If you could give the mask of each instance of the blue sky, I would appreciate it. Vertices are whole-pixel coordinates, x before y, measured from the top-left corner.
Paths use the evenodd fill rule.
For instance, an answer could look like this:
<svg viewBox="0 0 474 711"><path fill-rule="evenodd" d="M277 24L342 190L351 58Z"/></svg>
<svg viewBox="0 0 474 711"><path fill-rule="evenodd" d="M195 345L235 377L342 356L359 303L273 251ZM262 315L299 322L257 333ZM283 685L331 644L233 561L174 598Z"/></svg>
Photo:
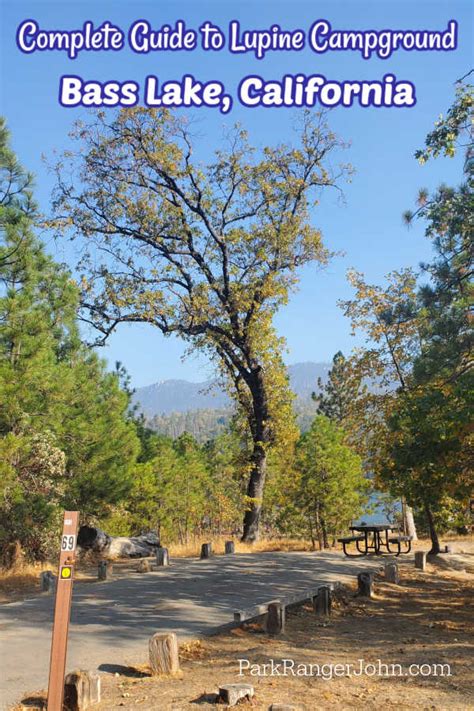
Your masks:
<svg viewBox="0 0 474 711"><path fill-rule="evenodd" d="M431 254L420 224L408 230L402 224L401 213L412 205L419 187L460 182L463 157L419 166L413 156L440 113L445 112L454 97L454 82L472 67L472 3L468 0L374 1L343 0L327 2L297 0L192 2L137 1L44 1L0 0L2 41L1 64L1 113L6 115L13 138L13 146L25 166L36 174L37 198L47 213L53 181L41 156L53 157L53 151L67 148L70 124L85 111L62 108L57 100L60 75L69 73L100 81L133 79L141 83L148 74L156 74L162 81L178 79L187 72L202 80L220 79L234 95L242 76L256 72L267 79L278 79L286 73L322 74L331 79L380 79L389 72L416 84L417 106L408 109L366 108L335 108L330 118L333 129L352 145L344 156L357 170L351 184L346 186L344 205L333 195L327 195L313 213L313 223L322 229L329 248L346 252L322 272L310 267L302 271L300 289L276 318L277 330L288 342L287 362L329 361L338 349L348 352L356 343L336 301L352 295L344 274L350 266L364 272L371 281L381 283L387 271L417 264ZM15 46L15 32L25 18L35 19L42 29L79 29L87 19L98 25L107 19L126 30L133 21L143 18L156 28L180 19L196 30L206 19L226 29L230 20L239 20L243 29L267 28L276 22L284 29L308 28L318 18L328 19L334 29L444 29L451 18L459 23L459 48L453 52L396 52L389 60L363 59L355 52L328 52L320 56L309 49L293 53L269 53L261 62L250 55L196 51L137 55L128 49L107 53L84 53L71 62L64 53L46 52L24 55ZM182 361L183 345L178 339L166 339L150 327L125 325L113 337L103 354L111 363L120 359L126 366L136 387L167 378L205 379L212 371L199 356ZM203 155L225 126L238 121L247 127L256 145L286 140L296 112L289 109L246 109L235 102L233 111L223 117L217 110L201 109L195 113L201 135ZM65 240L57 243L45 234L49 250L59 260L74 266L76 247Z"/></svg>

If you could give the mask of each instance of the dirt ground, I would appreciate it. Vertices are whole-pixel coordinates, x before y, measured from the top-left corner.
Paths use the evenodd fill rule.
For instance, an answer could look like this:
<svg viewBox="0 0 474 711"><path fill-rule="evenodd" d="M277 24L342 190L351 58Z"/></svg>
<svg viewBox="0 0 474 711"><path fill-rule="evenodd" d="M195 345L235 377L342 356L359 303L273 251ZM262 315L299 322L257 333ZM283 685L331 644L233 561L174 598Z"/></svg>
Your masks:
<svg viewBox="0 0 474 711"><path fill-rule="evenodd" d="M308 711L333 708L342 709L474 709L472 661L473 656L474 600L473 575L465 572L451 571L429 565L426 572L414 571L413 562L400 565L401 580L399 585L388 584L381 578L376 580L374 599L355 597L355 590L347 589L338 594L329 623L318 619L309 605L288 612L285 634L270 639L256 623L180 647L182 678L159 678L150 676L148 666L129 667L125 658L123 667L112 668L102 676L102 703L95 707L99 711L142 709L148 711L172 711L225 708L216 704L218 686L229 683L251 683L255 691L254 700L241 702L238 707L266 711L272 703L293 703ZM246 660L252 665L277 664L285 660L294 660L294 672L298 668L308 675L270 676L271 668L267 667L267 675L251 675L247 667L239 677L239 659ZM359 676L348 675L348 665L358 673L362 659L366 673ZM382 676L372 675L379 670L379 660L391 674L393 663L396 676L385 676L386 669L381 667ZM450 665L450 676L447 669L431 665ZM410 665L418 665L409 674Z"/></svg>

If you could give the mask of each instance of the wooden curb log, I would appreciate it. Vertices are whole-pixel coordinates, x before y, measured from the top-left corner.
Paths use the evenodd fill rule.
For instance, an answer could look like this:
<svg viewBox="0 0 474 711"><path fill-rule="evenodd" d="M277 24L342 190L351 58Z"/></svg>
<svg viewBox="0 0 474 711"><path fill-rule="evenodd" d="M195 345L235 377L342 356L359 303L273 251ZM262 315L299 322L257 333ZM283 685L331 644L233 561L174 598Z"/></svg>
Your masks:
<svg viewBox="0 0 474 711"><path fill-rule="evenodd" d="M225 544L225 554L234 554L235 552L235 545L234 541L226 541Z"/></svg>
<svg viewBox="0 0 474 711"><path fill-rule="evenodd" d="M56 581L56 576L50 571L45 571L40 574L40 587L42 592L52 593L55 589Z"/></svg>
<svg viewBox="0 0 474 711"><path fill-rule="evenodd" d="M200 556L201 559L207 559L211 557L212 553L212 544L210 543L203 543L201 547L201 551Z"/></svg>
<svg viewBox="0 0 474 711"><path fill-rule="evenodd" d="M427 554L425 551L416 551L415 554L415 568L425 571L426 570Z"/></svg>
<svg viewBox="0 0 474 711"><path fill-rule="evenodd" d="M100 703L101 699L101 682L100 675L95 672L81 670L70 673L66 676L65 683L64 704L68 711L84 711L94 705Z"/></svg>
<svg viewBox="0 0 474 711"><path fill-rule="evenodd" d="M267 633L271 635L277 635L283 633L285 629L285 606L279 601L269 602L265 623L265 628Z"/></svg>
<svg viewBox="0 0 474 711"><path fill-rule="evenodd" d="M364 597L369 597L369 598L373 596L373 577L372 573L368 572L363 572L358 574L357 578L358 584L358 595Z"/></svg>
<svg viewBox="0 0 474 711"><path fill-rule="evenodd" d="M329 586L323 586L318 588L317 595L313 597L312 601L315 614L321 617L329 617L331 614L331 607L332 601L331 594L331 590Z"/></svg>
<svg viewBox="0 0 474 711"><path fill-rule="evenodd" d="M399 584L400 578L399 573L399 569L397 563L393 562L385 563L384 570L385 580L390 583Z"/></svg>
<svg viewBox="0 0 474 711"><path fill-rule="evenodd" d="M174 674L180 673L178 643L176 633L156 633L149 639L149 660L153 675Z"/></svg>
<svg viewBox="0 0 474 711"><path fill-rule="evenodd" d="M169 553L167 548L163 548L161 547L157 549L156 558L156 562L158 566L169 566Z"/></svg>
<svg viewBox="0 0 474 711"><path fill-rule="evenodd" d="M307 601L313 601L313 605L315 605L314 601L322 587L328 588L330 593L336 588L337 584L331 583L325 586L319 586L314 588L304 589L282 599L277 601L284 609L294 605L302 604ZM269 605L275 603L275 600L268 603L262 603L250 608L238 610L234 612L234 624L239 625L246 621L255 620L261 617L267 616Z"/></svg>
<svg viewBox="0 0 474 711"><path fill-rule="evenodd" d="M110 572L109 566L107 561L100 561L98 564L98 580L102 581L107 580L108 577Z"/></svg>
<svg viewBox="0 0 474 711"><path fill-rule="evenodd" d="M249 702L254 695L254 688L250 684L242 683L237 683L235 684L230 684L219 687L219 701L228 705L229 706L234 706L238 704L240 700L247 699Z"/></svg>

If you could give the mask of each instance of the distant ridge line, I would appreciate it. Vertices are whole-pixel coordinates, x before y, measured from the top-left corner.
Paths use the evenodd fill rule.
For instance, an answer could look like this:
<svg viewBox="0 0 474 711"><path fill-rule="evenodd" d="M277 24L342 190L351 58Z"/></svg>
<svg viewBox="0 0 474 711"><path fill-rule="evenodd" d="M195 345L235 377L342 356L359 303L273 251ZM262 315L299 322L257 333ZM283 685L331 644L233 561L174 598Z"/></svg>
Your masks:
<svg viewBox="0 0 474 711"><path fill-rule="evenodd" d="M170 379L160 381L147 386L137 388L133 397L133 403L137 405L139 410L148 418L179 412L186 412L198 410L225 410L231 407L231 402L227 394L212 379L200 382L194 382L181 379ZM311 393L317 389L317 382L320 377L324 382L332 364L308 361L288 366L291 388L299 400L307 401L311 399Z"/></svg>

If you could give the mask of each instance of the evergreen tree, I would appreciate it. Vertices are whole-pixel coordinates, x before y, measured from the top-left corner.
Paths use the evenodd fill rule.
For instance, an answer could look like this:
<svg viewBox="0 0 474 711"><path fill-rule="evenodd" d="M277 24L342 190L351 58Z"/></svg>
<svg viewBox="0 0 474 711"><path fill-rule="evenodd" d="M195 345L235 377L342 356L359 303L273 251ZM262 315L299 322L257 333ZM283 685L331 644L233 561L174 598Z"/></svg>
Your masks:
<svg viewBox="0 0 474 711"><path fill-rule="evenodd" d="M351 520L358 517L361 512L367 488L367 483L363 475L361 459L345 442L345 432L328 418L319 414L314 420L310 430L302 436L297 448L297 476L295 480L293 514L297 513L301 528L313 541L318 540L321 549L328 547L330 536L334 537L348 526Z"/></svg>
<svg viewBox="0 0 474 711"><path fill-rule="evenodd" d="M68 272L49 257L34 232L34 208L30 192L31 180L22 170L6 143L8 135L2 123L0 131L0 189L0 232L0 495L0 546L17 540L31 557L43 558L48 554L53 532L60 522L62 507L77 507L85 517L100 516L108 506L124 496L129 486L129 470L136 453L135 426L127 418L128 396L120 390L116 376L107 374L103 364L81 344L75 318L78 304L78 292Z"/></svg>
<svg viewBox="0 0 474 711"><path fill-rule="evenodd" d="M358 398L360 391L359 383L352 384L350 377L350 368L348 363L342 352L338 351L333 358L333 365L329 372L327 381L324 383L322 379L318 377L318 392L312 393L312 399L318 402L318 412L332 420L340 424L344 423L350 416L354 402Z"/></svg>
<svg viewBox="0 0 474 711"><path fill-rule="evenodd" d="M433 244L435 257L431 263L422 265L422 272L430 277L430 281L419 289L417 299L421 346L413 361L413 370L408 391L398 398L388 421L392 441L385 467L385 475L393 487L409 491L411 498L425 510L432 542L432 554L441 552L437 531L438 516L450 509L459 510L459 504L465 505L474 485L472 466L474 447L472 436L472 414L474 407L474 379L472 369L473 335L471 317L474 231L472 217L474 213L473 184L474 171L472 161L465 160L465 182L458 188L440 187L431 197L425 189L419 192L417 212L405 214L409 223L416 217L425 220L427 236ZM464 134L468 139L467 154L473 153L469 121L474 107L474 96L470 87L460 87L456 100L446 116L427 137L425 149L416 154L422 162L441 154L452 156L456 151L456 142Z"/></svg>
<svg viewBox="0 0 474 711"><path fill-rule="evenodd" d="M404 214L408 223L417 218L425 220L426 234L434 246L435 256L431 263L422 265L422 275L430 277L429 283L420 286L412 270L391 274L388 289L367 285L360 274L352 273L350 277L357 290L356 299L344 304L346 314L351 317L353 328L362 328L372 342L351 360L351 367L358 378L376 376L384 389L376 393L369 393L357 403L358 423L372 468L382 482L395 495L406 496L407 501L424 511L432 541L432 554L441 551L437 530L440 518L452 507L457 518L460 507L465 506L472 486L472 414L473 404L471 303L472 293L473 198L472 193L472 141L469 134L474 102L472 87L460 87L453 105L428 136L424 148L415 154L421 162L440 155L453 156L460 141L467 138L467 159L465 163L465 182L458 188L441 187L430 196L426 190L419 191L417 211Z"/></svg>

